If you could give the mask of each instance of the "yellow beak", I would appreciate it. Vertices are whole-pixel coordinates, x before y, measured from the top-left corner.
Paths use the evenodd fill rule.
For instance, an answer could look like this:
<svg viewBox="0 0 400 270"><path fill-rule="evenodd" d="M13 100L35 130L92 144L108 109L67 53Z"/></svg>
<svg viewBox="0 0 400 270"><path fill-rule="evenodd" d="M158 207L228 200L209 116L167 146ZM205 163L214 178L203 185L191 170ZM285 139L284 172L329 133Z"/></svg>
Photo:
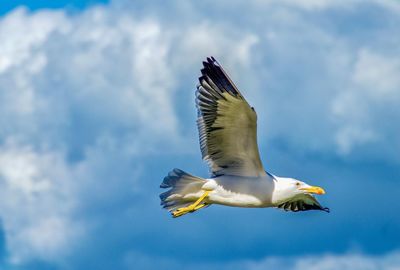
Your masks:
<svg viewBox="0 0 400 270"><path fill-rule="evenodd" d="M312 193L316 194L321 195L325 194L325 192L323 188L315 186L309 186L311 187L301 188L299 189L302 190L309 192L307 193Z"/></svg>

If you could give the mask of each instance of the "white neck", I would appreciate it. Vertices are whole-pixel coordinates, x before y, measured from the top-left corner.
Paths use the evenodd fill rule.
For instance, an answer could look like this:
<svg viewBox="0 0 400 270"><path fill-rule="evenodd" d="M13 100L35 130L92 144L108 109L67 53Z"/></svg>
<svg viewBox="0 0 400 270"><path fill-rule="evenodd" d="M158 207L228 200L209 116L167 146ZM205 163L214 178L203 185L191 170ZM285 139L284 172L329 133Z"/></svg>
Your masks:
<svg viewBox="0 0 400 270"><path fill-rule="evenodd" d="M272 203L275 204L279 204L286 201L292 197L293 195L292 193L288 193L288 191L290 187L290 185L292 185L293 178L289 178L283 177L274 176L275 185L274 190L272 197Z"/></svg>

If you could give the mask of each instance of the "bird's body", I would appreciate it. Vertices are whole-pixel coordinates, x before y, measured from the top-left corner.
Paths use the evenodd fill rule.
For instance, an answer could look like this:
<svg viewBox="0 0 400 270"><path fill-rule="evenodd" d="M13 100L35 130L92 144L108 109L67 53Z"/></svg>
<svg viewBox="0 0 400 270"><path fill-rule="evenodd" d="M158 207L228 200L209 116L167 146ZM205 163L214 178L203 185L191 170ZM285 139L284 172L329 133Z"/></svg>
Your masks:
<svg viewBox="0 0 400 270"><path fill-rule="evenodd" d="M198 111L198 125L201 151L203 158L209 165L211 172L211 179L204 179L191 175L178 169L171 171L161 184L161 188L171 188L160 195L162 205L170 211L175 218L213 204L217 204L236 207L275 207L290 211L320 210L329 211L327 208L323 208L310 193L324 194L324 190L318 187L314 187L296 179L279 177L273 175L265 171L260 160L257 143L257 117L254 108L250 106L219 64L212 58L207 58L207 62L203 62L202 76L199 78L200 84L197 88L196 97L196 103Z"/></svg>
<svg viewBox="0 0 400 270"><path fill-rule="evenodd" d="M207 179L205 186L205 188L210 187L211 192L209 193L208 197L205 201L211 204L218 204L237 207L269 207L273 205L273 200L274 182L269 175L260 177L252 177L230 176L223 175L215 178Z"/></svg>

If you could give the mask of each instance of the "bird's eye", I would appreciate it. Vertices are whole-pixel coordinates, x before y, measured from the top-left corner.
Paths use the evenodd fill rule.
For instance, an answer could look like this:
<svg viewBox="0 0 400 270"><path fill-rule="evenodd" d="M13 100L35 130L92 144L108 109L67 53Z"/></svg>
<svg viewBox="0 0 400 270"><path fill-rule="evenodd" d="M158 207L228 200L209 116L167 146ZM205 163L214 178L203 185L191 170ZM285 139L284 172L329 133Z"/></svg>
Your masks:
<svg viewBox="0 0 400 270"><path fill-rule="evenodd" d="M302 184L300 182L295 182L297 183L294 185L299 186Z"/></svg>

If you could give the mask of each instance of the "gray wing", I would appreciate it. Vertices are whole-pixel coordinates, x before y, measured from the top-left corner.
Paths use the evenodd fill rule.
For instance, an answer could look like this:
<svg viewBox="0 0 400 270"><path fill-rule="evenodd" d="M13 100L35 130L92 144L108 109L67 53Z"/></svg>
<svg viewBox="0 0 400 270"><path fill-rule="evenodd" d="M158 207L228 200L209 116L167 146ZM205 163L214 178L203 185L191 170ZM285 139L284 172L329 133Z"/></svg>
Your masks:
<svg viewBox="0 0 400 270"><path fill-rule="evenodd" d="M221 175L232 175L254 177L262 176L266 175L260 159L257 142L257 116L254 110L247 102L216 60L212 57L207 59L207 62L203 62L204 67L201 71L202 75L199 79L200 85L198 85L196 95L196 101L198 112L198 118L197 122L199 131L200 141L200 145L203 159L208 163L213 177Z"/></svg>

